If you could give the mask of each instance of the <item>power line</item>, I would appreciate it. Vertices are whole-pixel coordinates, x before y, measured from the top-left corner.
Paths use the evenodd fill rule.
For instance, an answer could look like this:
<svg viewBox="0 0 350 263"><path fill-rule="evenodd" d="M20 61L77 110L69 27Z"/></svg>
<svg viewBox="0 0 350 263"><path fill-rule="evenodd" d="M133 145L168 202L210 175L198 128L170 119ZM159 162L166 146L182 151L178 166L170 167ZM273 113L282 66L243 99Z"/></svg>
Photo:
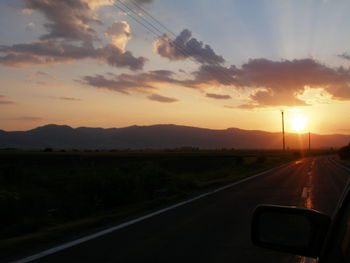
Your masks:
<svg viewBox="0 0 350 263"><path fill-rule="evenodd" d="M137 4L135 1L131 0L130 1L131 3L139 9L145 14L148 16L159 25L164 29L169 32L169 33L175 37L176 37L176 34L166 26L157 19L146 10L145 9L140 6L142 5Z"/></svg>
<svg viewBox="0 0 350 263"><path fill-rule="evenodd" d="M123 12L125 13L138 23L144 27L150 32L156 36L157 37L158 37L160 36L146 25L144 24L136 18L133 16L128 12L126 10L119 6L114 3L112 4Z"/></svg>
<svg viewBox="0 0 350 263"><path fill-rule="evenodd" d="M121 10L129 16L139 24L144 27L158 38L162 37L166 33L164 33L156 26L130 7L130 6L120 0L115 0L124 6L124 8L121 7L115 3L112 4ZM226 72L218 68L211 67L210 69L205 69L212 77L225 85L232 85L233 83L232 76ZM172 41L167 42L172 46L184 56L188 58L196 63L203 65L200 61L191 55L191 53L181 46L176 44L170 37L168 38ZM138 4L131 0L132 4L141 10L144 14L150 18L176 38L176 34L167 27ZM202 61L208 61L209 59L200 54L196 54L196 56L201 58ZM212 64L208 63L209 66L217 66L222 67L218 63ZM188 46L189 49L194 50L189 44ZM160 33L155 32L153 29L154 29ZM139 17L142 21L138 20ZM216 77L214 73L218 75ZM129 12L124 9L126 8Z"/></svg>
<svg viewBox="0 0 350 263"><path fill-rule="evenodd" d="M146 20L146 19L141 16L140 15L140 14L136 12L125 3L123 1L119 0L114 0L120 3L122 5L132 13L141 18L141 20L142 20L151 27L160 33L160 37L163 34L162 31L161 31L150 22Z"/></svg>

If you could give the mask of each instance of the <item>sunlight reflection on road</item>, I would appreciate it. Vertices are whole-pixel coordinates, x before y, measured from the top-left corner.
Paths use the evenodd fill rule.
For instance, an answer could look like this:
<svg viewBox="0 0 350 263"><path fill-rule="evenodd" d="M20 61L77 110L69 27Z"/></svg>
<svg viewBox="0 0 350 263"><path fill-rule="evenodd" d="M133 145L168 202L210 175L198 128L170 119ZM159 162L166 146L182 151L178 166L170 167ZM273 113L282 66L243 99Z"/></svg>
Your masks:
<svg viewBox="0 0 350 263"><path fill-rule="evenodd" d="M307 179L307 183L306 192L307 190L305 202L305 207L309 209L313 208L313 204L312 200L311 195L313 191L313 185L312 180L313 178L312 173L315 161L315 159L314 159L311 164L308 172L307 173L308 178Z"/></svg>
<svg viewBox="0 0 350 263"><path fill-rule="evenodd" d="M307 193L307 197L305 201L305 207L309 209L310 209L314 206L313 205L311 197L311 189L309 188Z"/></svg>

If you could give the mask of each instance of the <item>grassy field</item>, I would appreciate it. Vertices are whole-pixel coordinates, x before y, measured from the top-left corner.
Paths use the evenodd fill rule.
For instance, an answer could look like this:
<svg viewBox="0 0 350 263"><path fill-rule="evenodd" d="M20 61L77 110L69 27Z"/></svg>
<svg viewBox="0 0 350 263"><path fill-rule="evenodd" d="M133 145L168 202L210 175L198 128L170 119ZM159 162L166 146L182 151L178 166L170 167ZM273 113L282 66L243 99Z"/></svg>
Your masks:
<svg viewBox="0 0 350 263"><path fill-rule="evenodd" d="M114 222L179 201L212 188L227 184L299 157L295 152L265 151L154 151L124 152L40 152L0 151L0 209L1 213L0 222L0 250L8 252L15 248L28 242L59 238L78 230L87 229L93 226Z"/></svg>

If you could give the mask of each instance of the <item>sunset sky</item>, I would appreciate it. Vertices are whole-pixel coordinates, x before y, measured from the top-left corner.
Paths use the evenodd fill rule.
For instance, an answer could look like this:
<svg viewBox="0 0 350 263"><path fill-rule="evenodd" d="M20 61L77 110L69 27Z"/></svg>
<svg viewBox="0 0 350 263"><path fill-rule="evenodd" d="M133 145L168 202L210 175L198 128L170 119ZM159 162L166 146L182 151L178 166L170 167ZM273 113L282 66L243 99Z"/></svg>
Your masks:
<svg viewBox="0 0 350 263"><path fill-rule="evenodd" d="M219 129L234 127L257 130L280 131L280 111L285 110L287 131L292 131L295 120L302 120L305 124L302 130L322 134L335 133L350 134L350 21L349 17L350 1L341 0L175 0L0 0L0 130L25 130L51 123L69 125L73 127L123 127L133 125L174 124Z"/></svg>

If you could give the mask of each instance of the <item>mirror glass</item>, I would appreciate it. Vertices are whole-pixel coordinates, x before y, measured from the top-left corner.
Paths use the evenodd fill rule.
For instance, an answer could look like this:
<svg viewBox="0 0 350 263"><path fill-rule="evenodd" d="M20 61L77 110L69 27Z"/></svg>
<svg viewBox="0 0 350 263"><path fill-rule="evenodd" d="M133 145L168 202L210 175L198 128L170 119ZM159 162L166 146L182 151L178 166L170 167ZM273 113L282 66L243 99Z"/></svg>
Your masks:
<svg viewBox="0 0 350 263"><path fill-rule="evenodd" d="M259 235L260 241L265 243L272 244L278 244L279 246L294 247L307 247L310 243L312 236L312 227L308 219L305 215L299 214L289 214L274 212L265 212L260 214L259 223Z"/></svg>

